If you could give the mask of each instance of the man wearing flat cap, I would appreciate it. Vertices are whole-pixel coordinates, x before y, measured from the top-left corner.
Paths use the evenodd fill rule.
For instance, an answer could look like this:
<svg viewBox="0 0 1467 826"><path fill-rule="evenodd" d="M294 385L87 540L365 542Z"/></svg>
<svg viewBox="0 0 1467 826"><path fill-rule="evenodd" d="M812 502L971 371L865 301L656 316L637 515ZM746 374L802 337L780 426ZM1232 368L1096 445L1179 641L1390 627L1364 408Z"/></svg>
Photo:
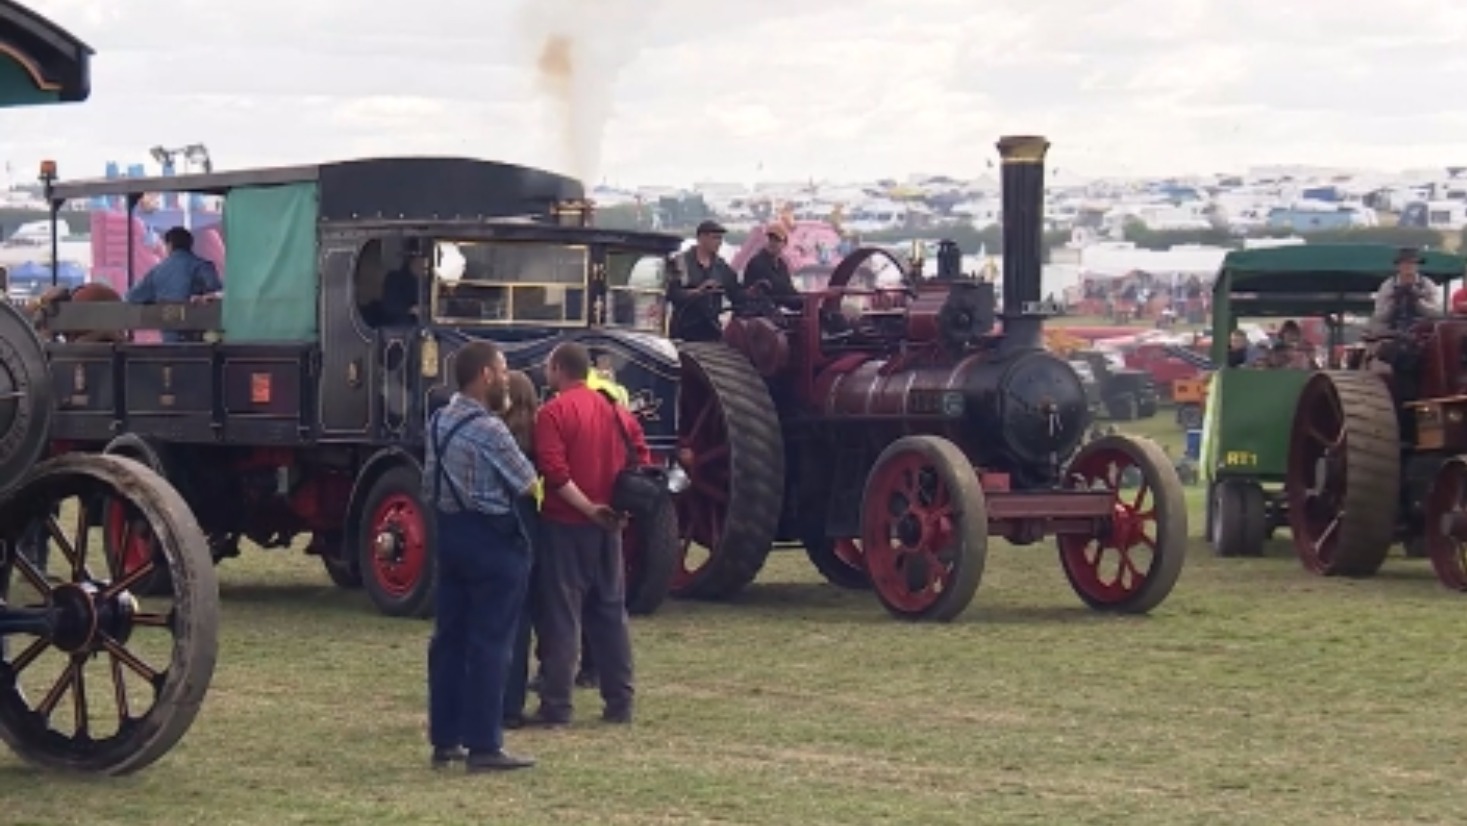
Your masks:
<svg viewBox="0 0 1467 826"><path fill-rule="evenodd" d="M1375 308L1372 321L1376 330L1404 332L1419 320L1438 317L1442 314L1437 303L1435 287L1419 274L1419 267L1424 261L1423 257L1416 249L1406 248L1399 251L1394 260L1397 270L1394 276L1383 283L1375 295Z"/></svg>
<svg viewBox="0 0 1467 826"><path fill-rule="evenodd" d="M788 241L788 231L781 223L771 223L766 229L766 245L748 261L743 272L743 286L747 292L759 288L769 298L780 305L793 309L799 309L802 305L799 292L794 285L788 264L783 257Z"/></svg>
<svg viewBox="0 0 1467 826"><path fill-rule="evenodd" d="M722 337L722 327L719 317L723 309L725 296L734 307L743 304L743 291L737 275L719 254L726 229L714 221L704 221L697 226L695 245L677 258L682 277L669 280L668 299L673 308L669 331L672 338L687 341L719 341Z"/></svg>

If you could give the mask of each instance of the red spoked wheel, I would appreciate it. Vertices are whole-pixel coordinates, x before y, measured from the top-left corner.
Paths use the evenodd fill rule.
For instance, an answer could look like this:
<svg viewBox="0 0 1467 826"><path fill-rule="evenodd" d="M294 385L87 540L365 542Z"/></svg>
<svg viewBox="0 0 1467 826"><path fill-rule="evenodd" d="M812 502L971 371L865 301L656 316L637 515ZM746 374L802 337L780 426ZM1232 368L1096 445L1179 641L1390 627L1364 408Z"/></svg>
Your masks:
<svg viewBox="0 0 1467 826"><path fill-rule="evenodd" d="M680 562L672 584L673 595L716 600L733 595L753 581L765 563L775 536L784 496L784 450L781 429L766 385L744 356L719 343L680 343L682 367L678 406L679 442L677 460L690 479L689 487L675 496L681 543Z"/></svg>
<svg viewBox="0 0 1467 826"><path fill-rule="evenodd" d="M361 510L361 525L357 532L359 566L363 574L364 589L381 612L390 616L426 617L432 613L433 581L433 524L421 499L420 472L414 467L404 465L389 469L373 484Z"/></svg>
<svg viewBox="0 0 1467 826"><path fill-rule="evenodd" d="M872 586L859 538L832 538L822 536L807 538L804 543L805 551L811 562L827 581L839 587L855 590L869 590Z"/></svg>
<svg viewBox="0 0 1467 826"><path fill-rule="evenodd" d="M1458 591L1467 591L1467 457L1458 456L1444 463L1433 480L1425 505L1424 534L1426 550L1439 581L1448 588Z"/></svg>
<svg viewBox="0 0 1467 826"><path fill-rule="evenodd" d="M102 509L104 549L109 558L120 563L125 570L141 569L145 563L156 562L149 557L156 553L156 542L146 522L140 519L136 512L129 513L124 502L114 499L108 499ZM168 566L159 564L153 566L150 574L138 583L134 589L135 593L150 595L161 595L171 592Z"/></svg>
<svg viewBox="0 0 1467 826"><path fill-rule="evenodd" d="M1401 472L1398 421L1393 397L1381 377L1363 372L1321 372L1311 377L1301 390L1292 425L1287 472L1288 515L1296 552L1305 568L1317 574L1359 577L1372 575L1383 565L1395 537L1399 505Z"/></svg>
<svg viewBox="0 0 1467 826"><path fill-rule="evenodd" d="M0 738L22 757L49 768L115 775L140 770L166 754L190 728L207 691L217 659L218 589L207 540L181 496L159 476L138 462L114 456L72 453L39 465L0 507L0 717ZM99 553L92 535L93 514L116 503L125 511L122 548L132 548L132 528L146 524L146 552L118 555ZM145 595L132 590L160 567L168 568L170 588L165 594Z"/></svg>
<svg viewBox="0 0 1467 826"><path fill-rule="evenodd" d="M1065 534L1058 536L1061 563L1070 584L1080 598L1093 609L1126 613L1146 613L1161 603L1171 592L1183 567L1187 545L1187 515L1182 486L1173 466L1159 446L1150 440L1115 434L1087 443L1072 460L1065 476L1069 489L1111 491L1114 497L1109 526L1096 536Z"/></svg>
<svg viewBox="0 0 1467 826"><path fill-rule="evenodd" d="M987 550L987 514L982 488L969 460L951 441L933 436L909 436L892 443L879 456L867 480L862 501L862 542L866 568L878 598L890 613L903 619L949 621L963 612L972 600L981 581Z"/></svg>

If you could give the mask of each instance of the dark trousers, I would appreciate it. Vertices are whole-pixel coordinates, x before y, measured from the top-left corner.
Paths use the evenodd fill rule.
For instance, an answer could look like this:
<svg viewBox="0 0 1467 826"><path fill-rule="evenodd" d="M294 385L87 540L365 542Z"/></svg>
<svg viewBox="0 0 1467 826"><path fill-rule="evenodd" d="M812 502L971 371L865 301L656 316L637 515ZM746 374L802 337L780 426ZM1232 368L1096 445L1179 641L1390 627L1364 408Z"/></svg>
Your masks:
<svg viewBox="0 0 1467 826"><path fill-rule="evenodd" d="M609 713L630 713L633 699L633 664L624 592L624 573L619 533L609 533L594 525L572 525L545 520L542 524L543 548L537 569L537 627L542 655L541 715L549 719L568 720L572 712L572 691L578 644L584 630L598 674L601 694Z"/></svg>
<svg viewBox="0 0 1467 826"><path fill-rule="evenodd" d="M462 746L475 753L499 751L503 746L502 710L515 633L523 607L530 566L529 550L518 530L505 531L493 517L469 513L438 513L435 594L435 624L428 655L430 740L435 749Z"/></svg>
<svg viewBox="0 0 1467 826"><path fill-rule="evenodd" d="M512 657L506 682L503 706L503 718L508 719L524 715L528 691L529 665L533 619L537 606L535 575L536 564L532 562L528 588L518 620L513 643ZM518 504L518 515L527 537L532 559L539 558L543 543L540 533L540 518L533 501L526 498Z"/></svg>

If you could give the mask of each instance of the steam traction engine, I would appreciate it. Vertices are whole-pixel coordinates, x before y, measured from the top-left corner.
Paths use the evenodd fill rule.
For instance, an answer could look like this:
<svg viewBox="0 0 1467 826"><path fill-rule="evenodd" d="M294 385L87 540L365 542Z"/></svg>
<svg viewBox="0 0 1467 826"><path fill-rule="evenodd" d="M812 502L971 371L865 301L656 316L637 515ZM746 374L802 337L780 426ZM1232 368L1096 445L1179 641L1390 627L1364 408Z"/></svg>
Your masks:
<svg viewBox="0 0 1467 826"><path fill-rule="evenodd" d="M171 749L191 726L211 680L216 654L219 595L205 537L179 494L160 477L131 460L108 456L68 455L42 462L54 408L51 378L41 344L30 324L8 303L0 300L0 738L23 758L46 767L122 775L148 766ZM38 88L0 88L0 107L85 99L89 86L87 60L92 50L61 28L17 3L0 2L0 70L10 62ZM143 602L136 597L137 584L158 572L171 574L172 588ZM103 543L93 530L104 507L115 512L122 524L115 543Z"/></svg>
<svg viewBox="0 0 1467 826"><path fill-rule="evenodd" d="M1147 440L1115 435L1080 446L1089 420L1084 388L1068 364L1043 350L1039 294L1045 140L1034 136L1002 139L1005 250L1001 333L992 284L961 277L956 246L947 243L939 255L939 277L922 281L916 267L900 291L850 289L852 275L882 250L862 249L841 262L824 293L804 296L801 309L746 308L725 326L725 342L681 344L684 367L679 403L680 456L692 484L678 499L686 552L673 592L684 596L725 597L754 580L773 541L799 542L828 580L850 588L873 587L887 610L903 618L949 620L963 612L978 588L990 535L1023 545L1057 534L1063 569L1080 598L1095 609L1143 613L1160 603L1173 587L1183 564L1187 532L1182 487L1161 448Z"/></svg>
<svg viewBox="0 0 1467 826"><path fill-rule="evenodd" d="M1316 373L1300 392L1292 428L1287 474L1289 520L1297 555L1307 569L1317 574L1362 577L1376 574L1396 540L1411 547L1423 542L1439 581L1452 590L1467 591L1467 413L1467 320L1418 321L1406 332L1372 335L1364 348L1351 348L1344 370Z"/></svg>

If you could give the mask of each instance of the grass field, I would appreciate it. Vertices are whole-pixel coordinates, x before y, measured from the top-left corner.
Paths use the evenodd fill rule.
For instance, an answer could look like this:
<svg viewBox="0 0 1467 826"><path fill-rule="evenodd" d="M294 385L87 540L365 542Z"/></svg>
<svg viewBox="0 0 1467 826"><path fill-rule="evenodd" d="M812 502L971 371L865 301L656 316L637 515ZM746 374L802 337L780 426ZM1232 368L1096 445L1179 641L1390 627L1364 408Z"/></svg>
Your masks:
<svg viewBox="0 0 1467 826"><path fill-rule="evenodd" d="M979 596L966 615L945 627L891 621L870 594L839 591L820 582L800 553L777 553L756 585L731 604L674 603L635 624L640 716L631 729L602 727L594 693L579 694L581 722L564 732L510 733L510 747L541 759L537 769L501 778L432 773L426 766L424 661L429 624L376 617L361 594L333 589L315 562L298 554L251 552L222 566L224 629L216 680L195 727L173 753L140 776L105 781L51 777L0 754L0 822L8 824L557 824L1220 824L1460 823L1467 796L1459 762L1467 726L1458 716L1467 679L1467 648L1453 630L1464 615L1463 599L1438 587L1425 562L1395 558L1373 581L1328 581L1306 575L1282 542L1263 560L1217 560L1197 541L1176 591L1150 618L1113 618L1088 612L1067 586L1051 542L1023 549L996 544Z"/></svg>

